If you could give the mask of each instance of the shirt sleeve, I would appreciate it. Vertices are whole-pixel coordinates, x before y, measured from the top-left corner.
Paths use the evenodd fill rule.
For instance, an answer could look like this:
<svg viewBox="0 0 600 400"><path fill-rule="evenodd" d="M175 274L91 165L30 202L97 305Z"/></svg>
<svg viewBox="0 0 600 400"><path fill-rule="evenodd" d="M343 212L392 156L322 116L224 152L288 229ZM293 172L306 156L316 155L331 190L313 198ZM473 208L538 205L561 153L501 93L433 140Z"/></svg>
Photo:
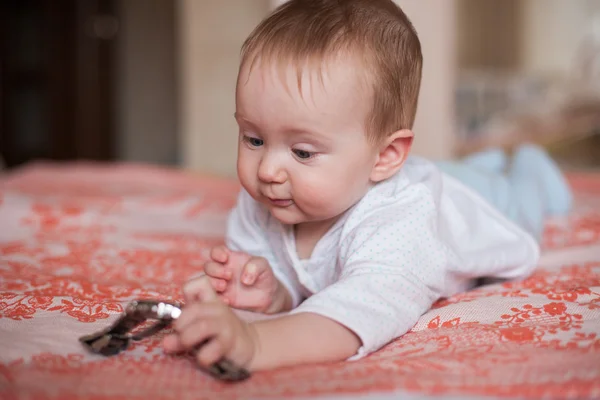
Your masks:
<svg viewBox="0 0 600 400"><path fill-rule="evenodd" d="M408 332L439 297L444 287L446 258L443 245L437 236L437 212L432 199L416 196L415 198L382 207L365 216L343 239L338 260L342 272L339 280L306 300L293 312L311 312L330 318L351 330L360 338L362 345L357 354L350 359L356 359L377 350L394 339Z"/></svg>
<svg viewBox="0 0 600 400"><path fill-rule="evenodd" d="M244 252L253 256L262 257L268 261L276 277L284 286L288 291L292 299L293 307L295 307L301 302L301 294L297 285L294 284L293 277L289 276L285 271L278 263L268 239L268 212L249 195L243 188L238 196L236 205L228 217L225 244L230 250Z"/></svg>

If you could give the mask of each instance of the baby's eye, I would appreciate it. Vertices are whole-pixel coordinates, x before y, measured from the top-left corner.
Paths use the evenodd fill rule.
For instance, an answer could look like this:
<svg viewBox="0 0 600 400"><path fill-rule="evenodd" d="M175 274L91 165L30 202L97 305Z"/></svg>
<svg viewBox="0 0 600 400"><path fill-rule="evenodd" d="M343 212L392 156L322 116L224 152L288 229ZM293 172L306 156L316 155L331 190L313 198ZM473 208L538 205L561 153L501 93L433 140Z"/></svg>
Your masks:
<svg viewBox="0 0 600 400"><path fill-rule="evenodd" d="M261 139L249 136L244 136L244 141L246 141L250 146L255 147L259 147L263 145L264 143L265 142Z"/></svg>
<svg viewBox="0 0 600 400"><path fill-rule="evenodd" d="M312 158L314 155L314 153L308 151L296 149L293 150L293 151L296 156L300 159L304 159L303 160Z"/></svg>

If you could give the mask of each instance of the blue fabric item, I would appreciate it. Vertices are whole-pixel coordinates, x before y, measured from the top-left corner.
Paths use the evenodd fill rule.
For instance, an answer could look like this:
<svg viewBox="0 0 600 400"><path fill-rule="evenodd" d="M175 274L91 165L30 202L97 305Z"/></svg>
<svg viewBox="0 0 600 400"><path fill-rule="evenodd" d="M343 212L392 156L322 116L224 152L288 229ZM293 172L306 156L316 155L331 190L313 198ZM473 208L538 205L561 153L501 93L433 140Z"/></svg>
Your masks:
<svg viewBox="0 0 600 400"><path fill-rule="evenodd" d="M475 167L480 167L486 170L499 173L505 170L507 165L507 157L505 153L502 149L496 148L490 149L475 153L468 156L463 159L464 163L471 165Z"/></svg>
<svg viewBox="0 0 600 400"><path fill-rule="evenodd" d="M527 180L525 181L537 180L542 188L545 199L546 207L546 211L548 215L565 215L571 210L572 204L572 192L557 164L551 158L542 148L532 145L522 145L514 154L510 173L512 180Z"/></svg>
<svg viewBox="0 0 600 400"><path fill-rule="evenodd" d="M533 145L523 145L516 150L511 163L507 167L507 158L501 150L493 149L477 153L459 161L441 161L436 163L441 170L457 179L477 192L501 212L539 240L543 231L546 216L565 214L571 209L572 194L559 168L543 149Z"/></svg>

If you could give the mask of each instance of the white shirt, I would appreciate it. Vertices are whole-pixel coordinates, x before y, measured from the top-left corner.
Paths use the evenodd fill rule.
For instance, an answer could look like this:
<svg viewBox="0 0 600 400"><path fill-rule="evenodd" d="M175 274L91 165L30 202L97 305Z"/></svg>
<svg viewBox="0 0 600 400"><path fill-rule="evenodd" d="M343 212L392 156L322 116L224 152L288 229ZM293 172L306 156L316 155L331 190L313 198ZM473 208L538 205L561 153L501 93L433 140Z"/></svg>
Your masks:
<svg viewBox="0 0 600 400"><path fill-rule="evenodd" d="M293 228L279 223L264 206L254 200L244 190L240 193L237 206L229 216L226 243L230 249L267 258L276 276L291 294L295 307L292 313L309 312L321 315L336 321L354 332L362 340L362 346L353 358L359 358L374 351L410 330L435 301L467 289L474 278L487 277L521 279L529 275L536 266L539 256L539 247L534 238L503 216L477 194L453 178L443 173L431 162L413 156L408 158L400 172L386 181L377 184L356 204L341 216L331 229L316 244L310 259L301 260L297 257Z"/></svg>

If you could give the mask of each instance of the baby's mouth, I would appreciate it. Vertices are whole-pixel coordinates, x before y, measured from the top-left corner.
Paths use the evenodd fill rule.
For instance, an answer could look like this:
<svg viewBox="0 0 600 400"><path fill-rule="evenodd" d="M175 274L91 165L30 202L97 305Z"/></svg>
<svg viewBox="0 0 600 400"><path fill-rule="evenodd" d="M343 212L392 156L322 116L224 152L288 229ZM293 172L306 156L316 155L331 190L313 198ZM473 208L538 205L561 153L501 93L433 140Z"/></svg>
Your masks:
<svg viewBox="0 0 600 400"><path fill-rule="evenodd" d="M270 204L277 207L285 208L290 206L293 204L293 200L289 199L281 199L271 198L269 197L267 198Z"/></svg>

